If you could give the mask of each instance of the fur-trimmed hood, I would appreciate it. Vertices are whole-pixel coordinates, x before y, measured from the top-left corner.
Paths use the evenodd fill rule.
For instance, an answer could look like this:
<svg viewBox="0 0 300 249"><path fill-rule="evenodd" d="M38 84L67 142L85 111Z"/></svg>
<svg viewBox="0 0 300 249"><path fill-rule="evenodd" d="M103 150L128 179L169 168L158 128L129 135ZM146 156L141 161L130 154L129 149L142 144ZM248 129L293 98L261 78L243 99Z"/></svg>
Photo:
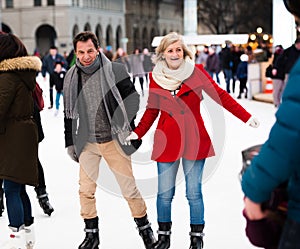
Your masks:
<svg viewBox="0 0 300 249"><path fill-rule="evenodd" d="M0 63L0 72L7 71L17 71L15 70L22 71L28 71L26 70L33 71L37 71L35 72L41 71L42 63L40 59L36 56L23 56L25 57L20 57L9 59L4 60L1 62Z"/></svg>

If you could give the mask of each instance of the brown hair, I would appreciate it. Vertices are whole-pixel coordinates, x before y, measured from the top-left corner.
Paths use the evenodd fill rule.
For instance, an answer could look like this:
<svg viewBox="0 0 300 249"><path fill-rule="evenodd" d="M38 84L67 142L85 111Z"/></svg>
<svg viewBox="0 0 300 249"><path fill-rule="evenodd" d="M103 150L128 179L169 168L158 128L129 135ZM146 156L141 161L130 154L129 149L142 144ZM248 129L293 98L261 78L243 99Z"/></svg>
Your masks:
<svg viewBox="0 0 300 249"><path fill-rule="evenodd" d="M14 35L10 33L7 33L0 31L0 62L6 59L10 59L18 57L27 56L29 55L25 46L19 38Z"/></svg>
<svg viewBox="0 0 300 249"><path fill-rule="evenodd" d="M74 51L76 51L77 47L77 43L80 41L87 42L90 38L96 49L98 49L100 46L98 39L94 33L90 31L84 31L79 33L74 37L73 42Z"/></svg>

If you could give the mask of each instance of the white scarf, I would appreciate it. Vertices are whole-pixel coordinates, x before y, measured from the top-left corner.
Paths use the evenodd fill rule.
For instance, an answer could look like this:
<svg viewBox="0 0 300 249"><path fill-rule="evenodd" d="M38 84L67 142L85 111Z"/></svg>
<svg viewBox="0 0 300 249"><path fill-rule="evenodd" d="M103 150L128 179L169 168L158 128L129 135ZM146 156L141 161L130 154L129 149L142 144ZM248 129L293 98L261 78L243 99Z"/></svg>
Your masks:
<svg viewBox="0 0 300 249"><path fill-rule="evenodd" d="M167 90L175 91L182 83L184 80L190 77L194 70L195 64L193 60L188 56L186 56L184 60L178 69L175 70L168 67L166 61L164 60L157 62L153 70L153 78L158 85Z"/></svg>

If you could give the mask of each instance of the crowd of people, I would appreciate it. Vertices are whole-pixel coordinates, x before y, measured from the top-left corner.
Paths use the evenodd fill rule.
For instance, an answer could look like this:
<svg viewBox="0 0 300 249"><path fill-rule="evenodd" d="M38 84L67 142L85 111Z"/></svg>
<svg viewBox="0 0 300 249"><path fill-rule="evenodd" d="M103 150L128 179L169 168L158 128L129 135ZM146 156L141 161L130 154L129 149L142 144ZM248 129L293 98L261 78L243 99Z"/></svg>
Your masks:
<svg viewBox="0 0 300 249"><path fill-rule="evenodd" d="M120 47L113 54L111 46L103 50L95 34L89 31L77 33L73 40L73 48L68 57L59 54L56 46L50 47L48 54L41 59L37 56L30 56L23 42L16 35L0 32L0 148L2 152L0 156L0 217L6 207L11 234L2 248L35 248L34 219L31 207L31 201L26 191L26 186L34 186L39 203L45 214L50 215L54 210L49 201L43 168L38 156L38 145L44 138L40 114L32 95L36 82L37 73L41 73L44 78L49 74L49 109L53 108L53 88L56 88L56 116L60 107L60 98L63 97L64 119L64 134L66 153L78 164L80 212L85 228L84 239L77 249L98 249L100 244L99 229L99 216L96 206L96 192L100 161L105 160L120 188L146 249L166 249L171 247L172 218L172 201L175 194L177 172L181 164L183 169L190 217L190 249L204 249L204 228L206 223L202 190L202 177L206 159L215 156L213 144L204 122L200 108L204 92L218 104L242 122L256 129L260 124L258 119L244 108L232 95L235 91L235 82L239 81L240 88L238 98L247 97L247 66L253 59L251 49L234 45L228 41L218 54L216 46L206 46L195 54L186 44L182 35L172 32L163 37L153 56L146 47L143 51L137 47L130 56ZM245 194L245 207L244 214L249 222L268 218L269 212L262 207L262 203L269 199L275 187L288 180L289 201L287 218L277 246L271 248L288 249L299 248L298 238L300 234L299 165L299 122L293 118L299 109L299 69L300 39L296 38L295 44L286 49L276 45L272 67L272 78L278 80L277 96L275 104L278 109L276 116L277 120L272 129L269 138L262 147L259 154L242 175L242 189ZM156 213L158 228L158 238L154 234L148 216L146 203L137 186L132 167L131 156L140 146L143 138L156 120L158 121L154 136L151 160L156 161L158 176L156 202ZM146 108L139 122L135 122L141 98L145 96L144 81L149 89ZM284 0L285 5L299 24L299 1ZM225 90L220 85L219 74L222 70L226 83ZM136 92L135 79L139 80L141 93ZM16 158L15 151L20 152Z"/></svg>

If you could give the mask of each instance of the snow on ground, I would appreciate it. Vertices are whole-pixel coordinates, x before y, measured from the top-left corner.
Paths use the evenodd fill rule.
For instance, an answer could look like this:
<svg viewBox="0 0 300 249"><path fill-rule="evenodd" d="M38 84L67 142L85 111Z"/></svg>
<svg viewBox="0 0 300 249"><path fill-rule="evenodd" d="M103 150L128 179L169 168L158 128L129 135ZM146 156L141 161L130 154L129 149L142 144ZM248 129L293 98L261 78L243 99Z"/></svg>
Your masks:
<svg viewBox="0 0 300 249"><path fill-rule="evenodd" d="M204 248L209 249L227 248L236 249L248 249L255 248L249 242L244 232L245 221L242 215L243 203L243 197L238 176L242 166L241 151L255 144L263 143L267 138L271 127L275 120L275 108L270 104L243 99L238 101L251 113L258 118L261 123L260 127L256 129L248 127L229 113L212 104L209 98L205 96L203 112L206 124L215 145L217 156L207 160L203 182L203 191L206 223L205 227ZM51 217L44 215L38 204L33 187L27 187L32 203L33 212L35 219L36 249L76 249L84 237L84 224L80 214L78 191L78 165L69 158L64 147L64 137L63 116L62 109L56 117L54 109L48 110L48 80L44 81L39 75L38 80L44 90L45 108L41 113L45 137L44 141L40 145L40 159L44 167L47 189L51 203L55 210ZM100 237L100 249L143 249L143 244L130 213L126 201L122 198L114 179L104 162L102 161L100 169L99 187L96 194L99 219ZM152 129L145 138L142 147L133 157L133 167L137 182L148 207L148 215L156 235L157 228L155 199L156 187L156 164L150 161ZM177 189L172 208L172 215L173 223L171 239L171 249L183 249L189 247L189 212L188 205L185 195L185 188L182 179L182 172L179 172ZM8 234L8 220L6 210L0 220L0 246ZM146 97L141 98L141 111L138 116L140 119L145 103Z"/></svg>

